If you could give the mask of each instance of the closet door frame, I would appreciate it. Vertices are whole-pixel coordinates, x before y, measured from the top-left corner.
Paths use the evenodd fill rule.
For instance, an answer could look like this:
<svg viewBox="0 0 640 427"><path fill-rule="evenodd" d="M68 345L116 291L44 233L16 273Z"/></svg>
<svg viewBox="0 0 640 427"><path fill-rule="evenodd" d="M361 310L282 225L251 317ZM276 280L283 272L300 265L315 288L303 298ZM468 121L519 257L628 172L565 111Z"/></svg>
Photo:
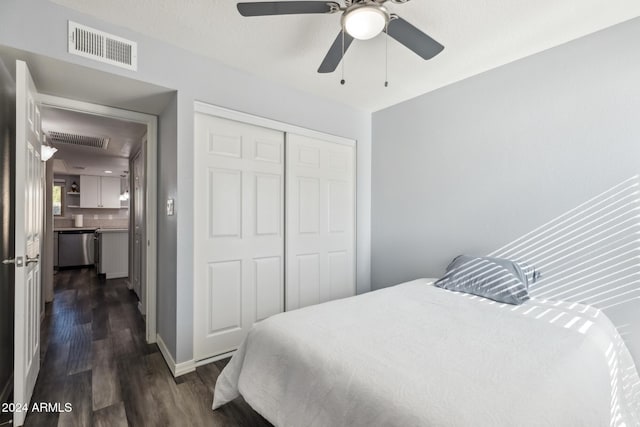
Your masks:
<svg viewBox="0 0 640 427"><path fill-rule="evenodd" d="M358 209L357 198L358 185L357 176L357 157L358 145L356 140L325 133L286 123L233 110L202 102L197 100L194 104L194 112L262 127L268 128L285 133L285 147L284 152L286 153L287 134L295 134L325 141L354 147L353 166L355 196L354 224L357 224ZM196 360L196 366L202 365L228 357L236 351ZM354 283L357 277L357 226L354 226L353 246L354 250ZM287 307L286 296L286 260L287 254L286 249L286 229L285 231L285 245L284 258L285 266L284 270L285 300L282 307ZM193 269L202 268L196 263L199 257L193 256ZM194 234L204 224L194 223ZM194 348L199 337L195 333L196 329L194 324ZM285 156L285 183L286 181L286 155ZM284 222L286 227L286 209ZM200 249L194 246L194 252ZM193 322L200 321L194 317ZM286 207L286 191L284 203Z"/></svg>
<svg viewBox="0 0 640 427"><path fill-rule="evenodd" d="M220 118L227 119L248 124L272 129L278 131L296 134L339 144L350 145L355 145L357 149L357 140L347 138L326 133L262 117L205 103L200 101L195 101L194 106L194 113L201 113L206 114ZM356 166L354 162L354 171Z"/></svg>

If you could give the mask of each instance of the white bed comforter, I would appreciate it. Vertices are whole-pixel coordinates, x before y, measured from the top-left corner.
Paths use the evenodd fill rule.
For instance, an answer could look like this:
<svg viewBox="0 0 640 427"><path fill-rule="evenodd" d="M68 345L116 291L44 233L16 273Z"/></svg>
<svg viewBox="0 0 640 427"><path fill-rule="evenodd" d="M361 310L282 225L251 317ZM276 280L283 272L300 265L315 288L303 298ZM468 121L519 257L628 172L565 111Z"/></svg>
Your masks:
<svg viewBox="0 0 640 427"><path fill-rule="evenodd" d="M439 426L640 426L640 381L630 354L611 322L598 309L577 304L532 300L519 307L499 304L488 300L436 288L425 278L370 293L277 315L257 324L217 380L213 405L215 409L241 395L258 412L276 426Z"/></svg>

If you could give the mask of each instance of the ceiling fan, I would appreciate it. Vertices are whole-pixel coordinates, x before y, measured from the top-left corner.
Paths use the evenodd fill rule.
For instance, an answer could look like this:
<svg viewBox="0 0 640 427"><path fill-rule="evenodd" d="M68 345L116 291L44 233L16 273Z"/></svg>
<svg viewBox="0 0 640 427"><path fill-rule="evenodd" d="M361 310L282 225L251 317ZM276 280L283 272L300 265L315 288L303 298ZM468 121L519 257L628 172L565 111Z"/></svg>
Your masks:
<svg viewBox="0 0 640 427"><path fill-rule="evenodd" d="M361 40L371 39L383 31L427 61L443 50L444 46L411 24L394 13L390 13L384 5L388 0L344 0L344 6L334 1L287 1L238 3L237 8L241 15L246 17L259 16L301 14L325 14L342 13L341 21L342 29L334 41L319 68L318 73L331 73L336 69L346 51L351 44L354 38ZM400 4L405 3L410 0L389 0L393 3Z"/></svg>

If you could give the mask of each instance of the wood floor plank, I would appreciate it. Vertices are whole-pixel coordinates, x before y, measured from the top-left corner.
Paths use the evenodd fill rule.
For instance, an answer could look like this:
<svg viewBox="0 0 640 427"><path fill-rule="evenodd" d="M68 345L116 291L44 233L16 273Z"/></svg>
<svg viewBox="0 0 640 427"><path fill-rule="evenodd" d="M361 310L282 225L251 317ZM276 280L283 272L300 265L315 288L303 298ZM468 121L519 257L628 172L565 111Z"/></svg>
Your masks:
<svg viewBox="0 0 640 427"><path fill-rule="evenodd" d="M59 422L59 412L30 412L26 418L24 426L27 427L57 427Z"/></svg>
<svg viewBox="0 0 640 427"><path fill-rule="evenodd" d="M221 371L225 368L228 363L230 359L231 358L226 358L214 362L214 363L218 368Z"/></svg>
<svg viewBox="0 0 640 427"><path fill-rule="evenodd" d="M68 375L64 391L64 400L72 405L72 410L69 412L61 412L59 416L58 426L63 427L83 427L92 425L92 416L93 414L91 392L92 394L91 377L91 372L85 371L72 375Z"/></svg>
<svg viewBox="0 0 640 427"><path fill-rule="evenodd" d="M93 283L86 280L87 274L85 273L80 277L76 284L77 293L76 294L76 301L75 308L78 313L77 320L78 324L88 323L92 321L92 314L94 305L92 301L92 295Z"/></svg>
<svg viewBox="0 0 640 427"><path fill-rule="evenodd" d="M56 312L52 312L51 327L52 333L49 338L49 342L56 342L58 343L71 341L70 340L73 334L73 328L75 325L75 314L70 308Z"/></svg>
<svg viewBox="0 0 640 427"><path fill-rule="evenodd" d="M197 381L201 381L196 371L193 371L175 378L174 377L174 381L178 384L181 384L186 382Z"/></svg>
<svg viewBox="0 0 640 427"><path fill-rule="evenodd" d="M92 339L91 324L80 324L73 327L73 337L71 338L69 350L68 373L70 375L90 370L92 365Z"/></svg>
<svg viewBox="0 0 640 427"><path fill-rule="evenodd" d="M254 411L240 398L214 412L211 408L215 381L228 360L224 360L197 368L196 372L174 379L156 345L146 343L144 318L137 309L137 296L128 289L124 280L108 280L97 276L93 269L63 270L55 275L54 302L47 304L41 334L42 364L32 401L64 404L68 402L73 405L73 413L31 413L27 415L25 426L140 426L144 427L187 426L270 426L267 422Z"/></svg>
<svg viewBox="0 0 640 427"><path fill-rule="evenodd" d="M122 304L117 304L109 309L109 315L108 313L109 321L109 327L111 331L115 331L125 329L130 329L131 326L129 320L130 320L126 315L122 306Z"/></svg>
<svg viewBox="0 0 640 427"><path fill-rule="evenodd" d="M94 412L93 415L93 427L128 427L129 425L127 421L125 409L123 401Z"/></svg>
<svg viewBox="0 0 640 427"><path fill-rule="evenodd" d="M123 330L112 331L110 334L112 341L114 353L116 357L130 356L136 353L136 349L130 329L121 329Z"/></svg>
<svg viewBox="0 0 640 427"><path fill-rule="evenodd" d="M225 416L225 415L211 409L212 399L207 397L212 395L196 375L195 379L190 380L177 385L180 398L180 405L189 416L189 424L194 427L206 427L210 426L223 425L230 421Z"/></svg>
<svg viewBox="0 0 640 427"><path fill-rule="evenodd" d="M218 377L220 373L220 369L214 363L210 363L196 368L196 372L200 378L202 382L206 385L211 394L212 394Z"/></svg>
<svg viewBox="0 0 640 427"><path fill-rule="evenodd" d="M121 399L120 381L118 377L116 361L113 352L113 348L110 337L106 339L94 341L92 345L92 385L93 411L113 405L122 400Z"/></svg>
<svg viewBox="0 0 640 427"><path fill-rule="evenodd" d="M57 313L61 311L67 310L72 307L75 301L77 291L73 289L66 289L56 293L54 300L52 304L52 312Z"/></svg>
<svg viewBox="0 0 640 427"><path fill-rule="evenodd" d="M119 358L117 364L121 387L122 395L122 399L124 403L127 420L130 426L151 426L162 425L162 421L167 419L166 415L162 413L162 408L159 408L151 389L150 384L148 379L147 368L144 358L137 355L134 356Z"/></svg>
<svg viewBox="0 0 640 427"><path fill-rule="evenodd" d="M68 358L70 345L68 341L63 343L51 343L48 347L41 365L41 372L46 372L46 376L40 375L41 382L58 382L67 375L68 369Z"/></svg>
<svg viewBox="0 0 640 427"><path fill-rule="evenodd" d="M101 340L107 338L109 333L109 324L108 311L106 307L101 305L92 308L92 336L93 340Z"/></svg>
<svg viewBox="0 0 640 427"><path fill-rule="evenodd" d="M158 409L165 415L169 425L178 425L190 416L184 409L179 395L180 393L171 373L160 353L154 353L144 357L147 363L149 379L149 384L153 395L158 405Z"/></svg>
<svg viewBox="0 0 640 427"><path fill-rule="evenodd" d="M242 397L240 397L228 403L214 412L220 412L220 416L223 416L232 421L233 425L240 427L271 427L272 425L265 419L251 408Z"/></svg>

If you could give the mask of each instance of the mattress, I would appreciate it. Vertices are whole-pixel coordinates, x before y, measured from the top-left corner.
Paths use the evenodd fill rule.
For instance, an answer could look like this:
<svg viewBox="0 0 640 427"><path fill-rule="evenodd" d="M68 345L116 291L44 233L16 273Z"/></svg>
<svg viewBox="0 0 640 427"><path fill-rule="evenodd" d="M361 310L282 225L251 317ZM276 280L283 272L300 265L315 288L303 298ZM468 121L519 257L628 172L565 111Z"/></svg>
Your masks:
<svg viewBox="0 0 640 427"><path fill-rule="evenodd" d="M640 380L628 350L610 320L598 309L580 304L533 299L520 306L502 304L481 298L437 288L426 278L365 294L276 315L255 325L219 377L214 392L214 410L242 394L249 405L276 426L620 426L640 426Z"/></svg>

